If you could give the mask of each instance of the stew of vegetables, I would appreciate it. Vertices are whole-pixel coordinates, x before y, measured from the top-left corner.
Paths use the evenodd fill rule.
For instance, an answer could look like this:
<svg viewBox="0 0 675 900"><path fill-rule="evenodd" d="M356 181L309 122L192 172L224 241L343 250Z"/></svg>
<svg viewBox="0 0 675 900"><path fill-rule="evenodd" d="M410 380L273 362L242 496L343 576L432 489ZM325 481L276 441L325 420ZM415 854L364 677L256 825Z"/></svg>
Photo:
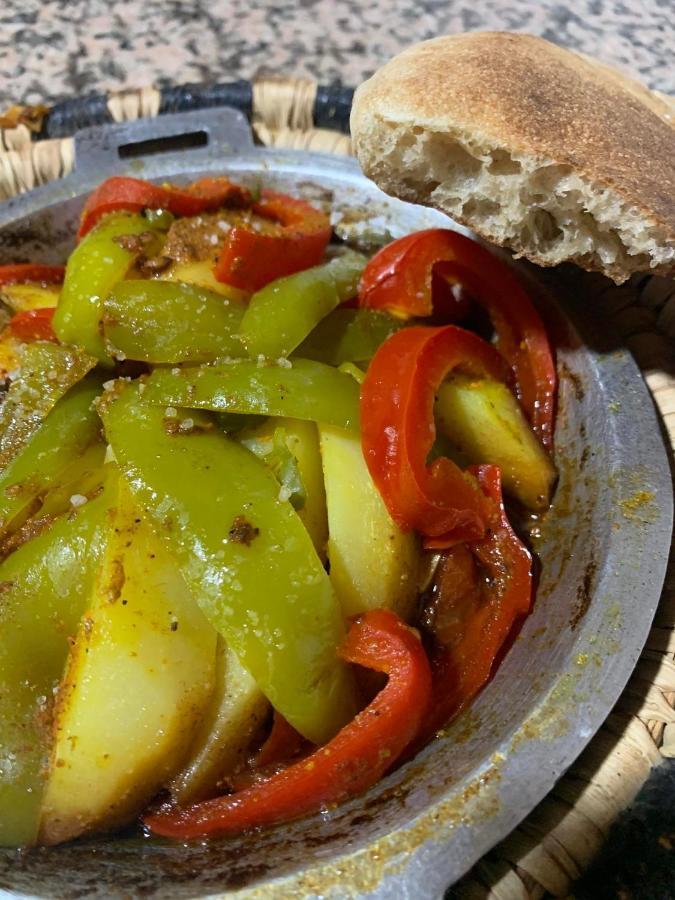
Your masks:
<svg viewBox="0 0 675 900"><path fill-rule="evenodd" d="M517 523L547 510L557 477L552 457L556 385L553 353L539 314L512 271L477 243L450 230L432 229L389 242L370 258L334 237L328 213L305 200L212 177L181 188L117 176L102 183L86 201L76 248L62 269L34 261L0 267L2 401L0 405L0 844L11 846L54 844L139 823L151 833L182 841L272 826L328 808L363 792L428 741L482 690L534 600L533 559Z"/></svg>

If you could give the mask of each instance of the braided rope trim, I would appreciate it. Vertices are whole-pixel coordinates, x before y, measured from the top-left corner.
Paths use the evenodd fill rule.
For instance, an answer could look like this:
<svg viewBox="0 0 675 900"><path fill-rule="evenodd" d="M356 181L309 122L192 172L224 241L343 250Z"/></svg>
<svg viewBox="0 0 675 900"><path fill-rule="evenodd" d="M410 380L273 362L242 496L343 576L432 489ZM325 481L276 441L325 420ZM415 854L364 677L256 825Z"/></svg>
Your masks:
<svg viewBox="0 0 675 900"><path fill-rule="evenodd" d="M306 79L289 79L275 76L257 78L252 87L253 103L252 125L257 140L264 145L341 154L351 154L351 142L349 136L334 130L313 127L313 118L317 95L317 83ZM73 137L33 141L30 128L20 122L16 127L0 129L0 200L5 200L68 174L74 166ZM127 122L142 117L152 117L159 114L162 101L161 92L152 85L141 89L112 93L107 100L107 111L112 122Z"/></svg>
<svg viewBox="0 0 675 900"><path fill-rule="evenodd" d="M452 890L453 897L469 900L537 900L547 894L563 898L599 851L617 814L633 800L655 765L666 756L675 756L675 558L667 573L662 599L645 650L627 687L608 719L572 768L516 830L489 853ZM600 276L582 274L604 314L612 320L642 369L672 444L675 448L675 363L672 355L675 335L675 282L647 275L635 277L619 288ZM316 86L310 81L266 77L253 84L253 126L257 139L265 145L346 154L352 152L348 136L312 125ZM73 139L67 138L32 142L29 127L22 124L0 131L0 199L5 199L66 174L73 166ZM108 114L116 122L158 114L162 96L155 87L112 94L107 101Z"/></svg>

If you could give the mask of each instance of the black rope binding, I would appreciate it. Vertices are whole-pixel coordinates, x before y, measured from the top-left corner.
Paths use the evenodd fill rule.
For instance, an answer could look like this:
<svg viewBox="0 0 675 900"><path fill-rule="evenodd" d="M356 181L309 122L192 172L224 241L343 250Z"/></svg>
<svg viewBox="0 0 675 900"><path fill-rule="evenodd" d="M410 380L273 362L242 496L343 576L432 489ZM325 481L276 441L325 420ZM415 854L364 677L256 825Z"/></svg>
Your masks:
<svg viewBox="0 0 675 900"><path fill-rule="evenodd" d="M252 114L253 93L251 82L240 80L235 82L211 85L193 84L162 89L159 110L159 114L190 111L223 106L233 107L244 113L250 121Z"/></svg>
<svg viewBox="0 0 675 900"><path fill-rule="evenodd" d="M196 110L224 106L233 107L243 112L250 121L252 116L253 96L252 84L248 81L240 80L233 82L212 85L192 84L161 89L159 114ZM113 121L107 107L107 96L103 94L91 94L83 97L65 100L55 104L44 118L40 132L35 137L39 139L68 137L83 128L106 124ZM330 85L318 85L313 112L314 124L318 127L349 134L349 119L354 90L337 82Z"/></svg>
<svg viewBox="0 0 675 900"><path fill-rule="evenodd" d="M103 94L91 94L83 97L61 101L53 106L43 120L41 131L37 136L38 139L49 138L62 138L71 136L78 130L88 127L110 123L113 121L107 107L107 97Z"/></svg>

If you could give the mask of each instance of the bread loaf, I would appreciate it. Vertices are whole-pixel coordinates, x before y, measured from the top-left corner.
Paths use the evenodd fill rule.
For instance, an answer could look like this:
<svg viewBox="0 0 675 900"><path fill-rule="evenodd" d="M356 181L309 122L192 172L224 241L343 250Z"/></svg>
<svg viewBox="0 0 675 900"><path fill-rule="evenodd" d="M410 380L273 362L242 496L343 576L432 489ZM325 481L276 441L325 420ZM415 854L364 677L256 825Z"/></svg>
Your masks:
<svg viewBox="0 0 675 900"><path fill-rule="evenodd" d="M365 173L388 193L405 200L437 207L489 240L547 267L569 259L590 270L601 271L620 283L636 271L675 274L675 144L674 107L666 99L608 67L531 35L481 32L433 39L411 47L389 62L355 92L351 123L354 149Z"/></svg>

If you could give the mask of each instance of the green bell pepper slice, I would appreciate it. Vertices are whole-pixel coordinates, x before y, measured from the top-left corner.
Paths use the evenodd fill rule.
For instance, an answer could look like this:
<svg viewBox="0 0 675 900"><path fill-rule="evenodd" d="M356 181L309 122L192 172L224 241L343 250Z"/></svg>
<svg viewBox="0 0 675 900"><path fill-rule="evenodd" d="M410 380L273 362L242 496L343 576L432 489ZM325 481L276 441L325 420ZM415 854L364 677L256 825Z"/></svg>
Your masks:
<svg viewBox="0 0 675 900"><path fill-rule="evenodd" d="M101 362L111 364L100 329L104 300L117 283L122 280L138 256L157 249L161 238L155 225L142 215L114 214L107 217L81 241L68 259L63 287L53 321L54 331L61 342L81 347ZM139 239L137 249L127 249L118 241L126 237L136 237L147 237L145 242Z"/></svg>
<svg viewBox="0 0 675 900"><path fill-rule="evenodd" d="M95 366L96 359L74 348L64 347L50 342L35 342L27 346L23 354L19 376L11 385L0 411L0 469L4 468L21 450L38 429L45 418L59 400Z"/></svg>
<svg viewBox="0 0 675 900"><path fill-rule="evenodd" d="M352 377L331 367L315 361L296 359L283 365L259 366L256 362L245 360L183 368L179 370L157 369L145 381L142 397L144 403L166 407L182 407L223 412L279 416L320 422L357 432L359 428L359 386Z"/></svg>
<svg viewBox="0 0 675 900"><path fill-rule="evenodd" d="M296 458L289 448L286 431L282 424L272 430L271 435L257 433L259 429L251 429L243 434L238 434L237 440L266 465L275 476L291 504L296 511L302 510L306 502L306 491ZM268 420L264 420L266 426Z"/></svg>
<svg viewBox="0 0 675 900"><path fill-rule="evenodd" d="M22 522L36 502L58 483L75 458L79 457L87 447L97 440L100 430L100 420L92 405L101 388L95 381L86 379L73 387L54 407L25 447L7 466L0 474L0 537Z"/></svg>
<svg viewBox="0 0 675 900"><path fill-rule="evenodd" d="M139 384L125 387L114 402L103 404L101 410L107 437L125 479L174 556L191 591L207 618L232 648L269 700L303 736L322 744L350 719L355 709L354 688L349 670L336 656L345 632L340 608L328 578L306 530L290 503L279 498L280 486L270 470L248 450L216 429L208 417L191 413L188 434L179 427L167 432L164 410L142 404Z"/></svg>
<svg viewBox="0 0 675 900"><path fill-rule="evenodd" d="M287 356L300 345L305 338L320 321L340 304L356 295L359 279L367 261L366 257L353 251L348 251L324 264L272 282L252 296L241 325L241 338L250 356L274 359Z"/></svg>
<svg viewBox="0 0 675 900"><path fill-rule="evenodd" d="M0 739L0 846L27 846L35 843L51 742L50 713L54 685L62 676L69 650L68 637L75 634L81 615L85 612L103 550L107 531L108 491L81 507L73 517L63 517L49 529L20 547L0 565Z"/></svg>
<svg viewBox="0 0 675 900"><path fill-rule="evenodd" d="M298 357L320 361L336 367L348 362L359 363L369 362L381 344L394 333L404 327L407 323L386 313L370 310L337 309L318 324L297 349Z"/></svg>
<svg viewBox="0 0 675 900"><path fill-rule="evenodd" d="M198 363L228 356L239 357L246 355L238 334L245 307L207 289L195 285L155 280L126 280L118 283L104 301L103 327L106 346L113 356L159 364L172 364L186 362Z"/></svg>

